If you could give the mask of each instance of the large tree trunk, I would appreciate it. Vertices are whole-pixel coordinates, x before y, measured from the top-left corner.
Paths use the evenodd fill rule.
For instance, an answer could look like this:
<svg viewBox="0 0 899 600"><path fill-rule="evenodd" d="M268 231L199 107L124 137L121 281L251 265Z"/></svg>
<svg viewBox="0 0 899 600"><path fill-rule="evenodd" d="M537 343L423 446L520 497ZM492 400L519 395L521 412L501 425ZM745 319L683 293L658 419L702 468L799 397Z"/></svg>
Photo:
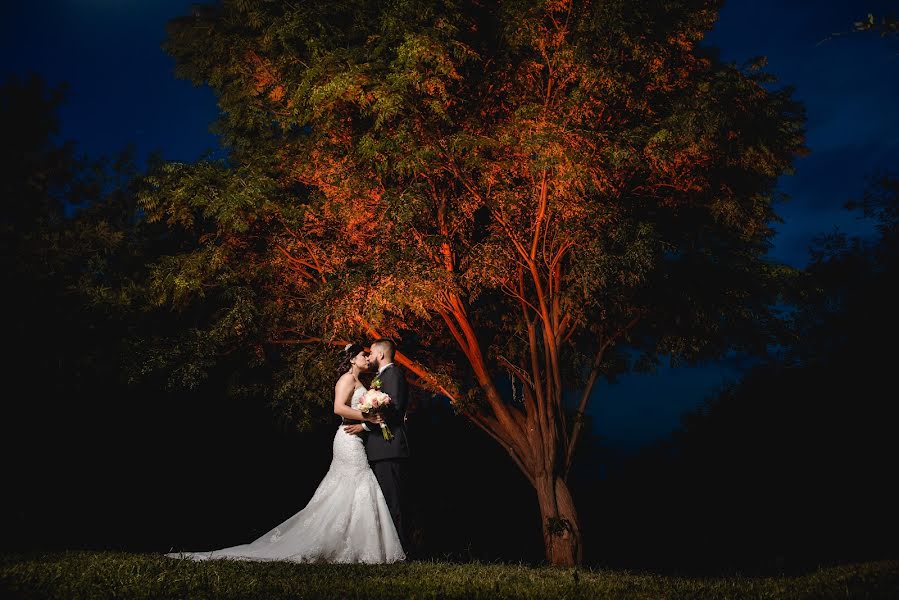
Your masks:
<svg viewBox="0 0 899 600"><path fill-rule="evenodd" d="M538 476L535 481L536 490L541 513L546 558L549 563L555 566L570 567L580 564L583 556L580 529L576 509L564 480L552 474Z"/></svg>

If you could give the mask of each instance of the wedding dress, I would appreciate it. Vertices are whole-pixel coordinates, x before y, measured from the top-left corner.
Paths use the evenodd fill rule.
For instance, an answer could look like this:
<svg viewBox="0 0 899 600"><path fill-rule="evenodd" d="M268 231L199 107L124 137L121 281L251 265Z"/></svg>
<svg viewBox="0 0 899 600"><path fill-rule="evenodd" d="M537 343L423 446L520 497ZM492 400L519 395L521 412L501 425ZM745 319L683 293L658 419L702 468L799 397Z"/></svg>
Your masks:
<svg viewBox="0 0 899 600"><path fill-rule="evenodd" d="M168 557L201 560L225 558L262 561L275 560L298 562L368 563L389 563L404 560L405 556L381 489L369 465L361 437L346 433L341 425L337 430L333 444L333 457L329 470L306 507L251 543L210 551L167 553ZM350 406L356 409L365 388L361 386L354 391Z"/></svg>

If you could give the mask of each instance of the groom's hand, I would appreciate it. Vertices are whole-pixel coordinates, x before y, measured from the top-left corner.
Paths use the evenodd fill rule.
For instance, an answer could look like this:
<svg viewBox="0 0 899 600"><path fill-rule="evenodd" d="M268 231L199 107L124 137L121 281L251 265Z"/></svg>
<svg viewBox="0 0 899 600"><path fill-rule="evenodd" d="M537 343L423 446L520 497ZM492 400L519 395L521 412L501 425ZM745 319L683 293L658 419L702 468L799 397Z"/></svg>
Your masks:
<svg viewBox="0 0 899 600"><path fill-rule="evenodd" d="M345 432L351 435L357 435L364 431L363 427L359 424L350 425L344 426Z"/></svg>

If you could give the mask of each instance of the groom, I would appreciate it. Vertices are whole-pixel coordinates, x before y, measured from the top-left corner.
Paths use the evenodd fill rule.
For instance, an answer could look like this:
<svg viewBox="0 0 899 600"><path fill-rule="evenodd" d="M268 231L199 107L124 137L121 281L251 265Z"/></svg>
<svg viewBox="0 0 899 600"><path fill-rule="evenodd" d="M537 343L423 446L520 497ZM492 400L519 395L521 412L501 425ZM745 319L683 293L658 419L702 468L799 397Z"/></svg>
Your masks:
<svg viewBox="0 0 899 600"><path fill-rule="evenodd" d="M403 516L406 463L410 453L405 425L405 416L408 404L408 387L403 370L393 362L396 350L395 344L390 339L379 339L371 344L368 359L369 367L378 371L371 387L378 387L391 398L391 403L381 415L394 437L390 440L385 440L377 424L362 422L361 427L368 433L362 432L368 459L380 486L403 547L408 554L409 548Z"/></svg>

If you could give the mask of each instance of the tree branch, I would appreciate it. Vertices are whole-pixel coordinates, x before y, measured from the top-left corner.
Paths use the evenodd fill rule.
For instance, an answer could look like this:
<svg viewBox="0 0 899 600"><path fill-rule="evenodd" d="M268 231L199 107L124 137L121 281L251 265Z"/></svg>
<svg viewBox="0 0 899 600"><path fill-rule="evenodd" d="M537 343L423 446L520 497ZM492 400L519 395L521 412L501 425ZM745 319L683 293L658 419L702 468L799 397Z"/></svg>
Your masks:
<svg viewBox="0 0 899 600"><path fill-rule="evenodd" d="M563 477L567 480L573 461L574 452L583 426L584 417L592 389L598 376L606 350L622 335L634 327L644 315L639 311L625 326L618 330L615 334L604 341L600 341L599 348L593 362L591 372L582 392L571 436L568 444L563 471Z"/></svg>

